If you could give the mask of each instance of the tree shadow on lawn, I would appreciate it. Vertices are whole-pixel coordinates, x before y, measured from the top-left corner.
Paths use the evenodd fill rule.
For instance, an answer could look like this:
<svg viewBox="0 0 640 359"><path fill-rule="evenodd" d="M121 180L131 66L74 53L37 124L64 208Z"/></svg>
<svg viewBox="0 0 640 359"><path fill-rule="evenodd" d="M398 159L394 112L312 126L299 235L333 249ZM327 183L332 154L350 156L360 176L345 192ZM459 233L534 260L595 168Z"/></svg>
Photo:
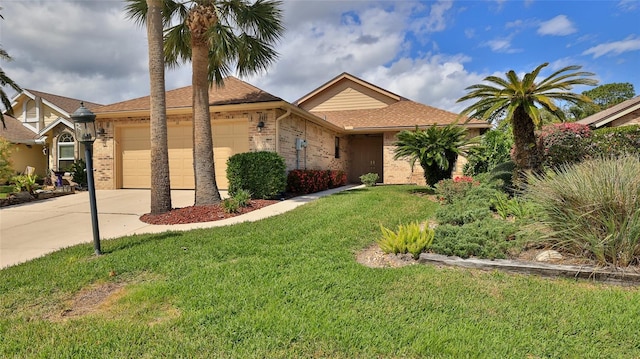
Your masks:
<svg viewBox="0 0 640 359"><path fill-rule="evenodd" d="M150 243L184 235L184 232L173 231L175 232L166 232L158 234L145 234L133 235L125 237L116 238L105 241L107 245L107 248L102 250L102 254L110 254L115 252L134 248L140 245L145 245Z"/></svg>

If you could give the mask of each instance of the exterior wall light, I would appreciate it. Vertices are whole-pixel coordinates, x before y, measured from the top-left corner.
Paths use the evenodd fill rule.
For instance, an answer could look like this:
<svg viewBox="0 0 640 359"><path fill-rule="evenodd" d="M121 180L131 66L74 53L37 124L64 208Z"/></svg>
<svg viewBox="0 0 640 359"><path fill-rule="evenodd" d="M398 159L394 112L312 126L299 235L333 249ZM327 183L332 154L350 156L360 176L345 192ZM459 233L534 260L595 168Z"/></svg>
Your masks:
<svg viewBox="0 0 640 359"><path fill-rule="evenodd" d="M257 125L257 128L258 132L262 132L262 131L265 126L265 125L264 121L259 121Z"/></svg>

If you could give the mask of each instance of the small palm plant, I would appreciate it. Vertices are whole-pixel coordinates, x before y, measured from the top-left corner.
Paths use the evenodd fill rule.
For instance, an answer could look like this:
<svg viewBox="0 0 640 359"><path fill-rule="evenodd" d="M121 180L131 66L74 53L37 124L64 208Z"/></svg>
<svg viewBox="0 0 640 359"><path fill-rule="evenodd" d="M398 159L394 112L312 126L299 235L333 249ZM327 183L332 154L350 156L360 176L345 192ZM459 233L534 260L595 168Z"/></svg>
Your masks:
<svg viewBox="0 0 640 359"><path fill-rule="evenodd" d="M442 179L450 178L453 170L453 166L459 154L464 154L464 147L474 142L467 139L466 128L465 128L454 123L440 128L436 124L424 130L416 128L414 131L403 131L398 134L397 137L394 159L408 159L413 167L415 162L419 162L424 171L424 175L427 185L432 186Z"/></svg>

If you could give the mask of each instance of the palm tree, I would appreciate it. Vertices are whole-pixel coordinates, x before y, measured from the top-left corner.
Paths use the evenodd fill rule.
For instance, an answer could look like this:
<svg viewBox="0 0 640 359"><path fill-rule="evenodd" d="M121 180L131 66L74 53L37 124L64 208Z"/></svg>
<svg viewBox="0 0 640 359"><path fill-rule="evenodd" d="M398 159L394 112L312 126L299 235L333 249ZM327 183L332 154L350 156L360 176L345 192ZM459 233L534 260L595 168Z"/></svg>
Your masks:
<svg viewBox="0 0 640 359"><path fill-rule="evenodd" d="M507 72L505 79L494 76L487 77L483 80L492 84L478 84L467 87L469 93L458 100L460 102L475 99L479 101L465 108L460 114L474 118L487 119L500 112L505 112L504 119L512 125L515 147L514 161L519 171L538 170L541 164L537 149L534 130L541 122L541 108L546 110L563 122L565 118L564 113L555 103L556 100L564 101L575 104L589 103L590 99L584 95L569 92L574 85L596 85L597 81L587 77L595 75L593 73L578 71L582 67L574 65L562 68L541 81L535 82L539 72L549 64L544 63L520 79L513 70Z"/></svg>
<svg viewBox="0 0 640 359"><path fill-rule="evenodd" d="M195 206L219 203L221 199L215 178L211 124L209 108L209 88L214 85L224 87L224 78L231 74L233 67L241 77L265 70L278 56L272 45L281 37L284 30L282 23L281 2L276 0L258 0L251 4L246 0L190 0L184 1L164 0L165 34L164 54L168 65L172 67L191 60L192 66L193 118L193 146L195 189ZM176 25L168 26L171 19L178 20ZM138 16L142 17L147 16L141 12ZM134 2L143 0L128 0Z"/></svg>
<svg viewBox="0 0 640 359"><path fill-rule="evenodd" d="M439 127L435 124L427 129L422 130L417 128L413 131L406 130L398 133L395 145L395 152L394 159L409 159L412 168L416 161L419 162L424 171L424 175L427 185L432 186L442 179L450 178L453 170L453 166L456 160L458 155L464 153L464 147L472 142L466 138L466 128L453 123L444 127Z"/></svg>
<svg viewBox="0 0 640 359"><path fill-rule="evenodd" d="M11 78L7 76L5 72L0 67L0 99L5 109L6 114L12 116L13 112L10 101L7 95L4 91L4 86L8 86L12 88L17 92L20 93L22 90L19 85L14 82ZM11 61L12 59L9 55L4 49L0 48L0 60ZM0 110L0 120L4 129L6 127L4 119L4 115ZM3 19L2 15L0 15L0 19ZM2 9L0 6L0 10Z"/></svg>
<svg viewBox="0 0 640 359"><path fill-rule="evenodd" d="M151 210L152 215L168 212L172 209L171 198L168 150L166 107L163 38L163 0L146 0L146 24L148 39L150 90L150 144L151 166ZM144 19L137 16L136 6L144 5L139 2L130 1L127 10L134 21L142 23Z"/></svg>

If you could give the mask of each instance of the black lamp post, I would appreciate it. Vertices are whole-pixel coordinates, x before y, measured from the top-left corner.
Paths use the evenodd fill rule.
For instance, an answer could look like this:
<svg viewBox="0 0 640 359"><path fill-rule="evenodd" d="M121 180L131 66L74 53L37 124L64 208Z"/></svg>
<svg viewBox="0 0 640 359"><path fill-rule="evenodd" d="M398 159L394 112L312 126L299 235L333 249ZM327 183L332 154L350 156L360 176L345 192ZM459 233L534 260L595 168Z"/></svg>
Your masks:
<svg viewBox="0 0 640 359"><path fill-rule="evenodd" d="M93 163L92 159L93 145L96 138L96 134L95 121L96 115L84 106L81 101L81 106L70 116L74 123L76 140L84 144L85 150L85 154L87 177L87 182L89 194L93 233L93 242L96 255L101 255L98 221L94 180L93 175Z"/></svg>

